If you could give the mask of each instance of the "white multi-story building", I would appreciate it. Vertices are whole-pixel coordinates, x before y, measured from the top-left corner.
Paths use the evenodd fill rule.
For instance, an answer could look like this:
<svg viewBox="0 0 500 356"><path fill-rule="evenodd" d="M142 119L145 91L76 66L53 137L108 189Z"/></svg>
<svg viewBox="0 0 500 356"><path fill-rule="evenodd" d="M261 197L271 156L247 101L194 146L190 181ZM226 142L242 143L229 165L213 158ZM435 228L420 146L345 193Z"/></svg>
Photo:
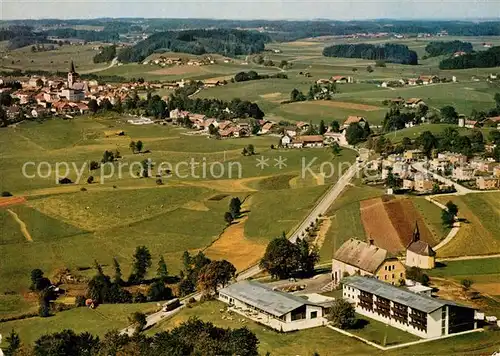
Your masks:
<svg viewBox="0 0 500 356"><path fill-rule="evenodd" d="M359 276L346 277L343 283L343 298L354 304L357 313L379 321L423 338L434 338L477 328L475 317L475 309L457 304L451 301L429 297L425 295L414 293L406 289L397 287L380 281L374 278Z"/></svg>

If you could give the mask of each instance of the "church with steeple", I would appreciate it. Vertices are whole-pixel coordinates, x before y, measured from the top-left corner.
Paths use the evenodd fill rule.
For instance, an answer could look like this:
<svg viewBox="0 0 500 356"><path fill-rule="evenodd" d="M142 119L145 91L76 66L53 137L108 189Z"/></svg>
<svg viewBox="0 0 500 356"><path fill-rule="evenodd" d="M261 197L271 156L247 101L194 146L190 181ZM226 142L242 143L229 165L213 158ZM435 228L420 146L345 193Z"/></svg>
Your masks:
<svg viewBox="0 0 500 356"><path fill-rule="evenodd" d="M422 269L433 269L435 266L435 259L436 253L429 244L425 242L420 239L420 234L418 224L416 223L412 238L412 239L407 247L406 254L405 265L411 267L418 267Z"/></svg>

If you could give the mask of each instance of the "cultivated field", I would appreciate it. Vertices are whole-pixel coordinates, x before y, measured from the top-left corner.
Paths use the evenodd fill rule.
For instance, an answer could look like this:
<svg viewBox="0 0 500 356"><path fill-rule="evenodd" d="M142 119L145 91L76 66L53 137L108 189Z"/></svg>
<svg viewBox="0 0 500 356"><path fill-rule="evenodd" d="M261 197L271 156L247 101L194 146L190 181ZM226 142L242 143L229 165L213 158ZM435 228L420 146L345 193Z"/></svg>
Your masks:
<svg viewBox="0 0 500 356"><path fill-rule="evenodd" d="M500 215L500 193L495 193L479 193L456 197L440 197L438 201L445 203L450 200L457 204L459 211L459 217L465 219L461 226L460 230L454 239L448 244L438 251L438 256L443 257L470 255L475 255L494 254L500 252L500 231L499 227Z"/></svg>

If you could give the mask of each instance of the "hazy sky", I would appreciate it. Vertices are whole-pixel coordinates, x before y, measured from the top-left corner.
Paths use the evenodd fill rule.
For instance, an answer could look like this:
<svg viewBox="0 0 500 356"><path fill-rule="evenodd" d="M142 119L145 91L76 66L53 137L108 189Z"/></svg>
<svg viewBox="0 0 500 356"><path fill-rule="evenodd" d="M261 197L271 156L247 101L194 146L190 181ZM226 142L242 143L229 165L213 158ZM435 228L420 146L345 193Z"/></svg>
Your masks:
<svg viewBox="0 0 500 356"><path fill-rule="evenodd" d="M78 1L64 0L0 0L0 18L5 19L44 18L85 18L108 17L152 17L185 18L189 17L227 19L304 19L323 18L344 20L355 19L396 18L500 18L500 0L377 0L315 0L311 1L269 0L250 1L246 0L204 0L200 1L190 0L179 1L171 0L82 0Z"/></svg>

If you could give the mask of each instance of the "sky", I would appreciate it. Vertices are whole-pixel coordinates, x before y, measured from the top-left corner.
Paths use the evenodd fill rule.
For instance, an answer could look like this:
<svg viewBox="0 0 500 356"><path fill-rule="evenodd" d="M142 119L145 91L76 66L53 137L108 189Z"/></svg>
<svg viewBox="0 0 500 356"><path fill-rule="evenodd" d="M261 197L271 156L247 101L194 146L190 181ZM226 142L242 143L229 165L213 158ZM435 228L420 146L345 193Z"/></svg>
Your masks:
<svg viewBox="0 0 500 356"><path fill-rule="evenodd" d="M78 1L64 0L0 0L0 19L22 19L59 18L63 19L109 17L186 18L243 19L314 19L318 18L342 20L390 18L397 19L455 19L500 18L500 0L357 0L302 0L298 1L282 0L195 0L120 0L82 0Z"/></svg>

